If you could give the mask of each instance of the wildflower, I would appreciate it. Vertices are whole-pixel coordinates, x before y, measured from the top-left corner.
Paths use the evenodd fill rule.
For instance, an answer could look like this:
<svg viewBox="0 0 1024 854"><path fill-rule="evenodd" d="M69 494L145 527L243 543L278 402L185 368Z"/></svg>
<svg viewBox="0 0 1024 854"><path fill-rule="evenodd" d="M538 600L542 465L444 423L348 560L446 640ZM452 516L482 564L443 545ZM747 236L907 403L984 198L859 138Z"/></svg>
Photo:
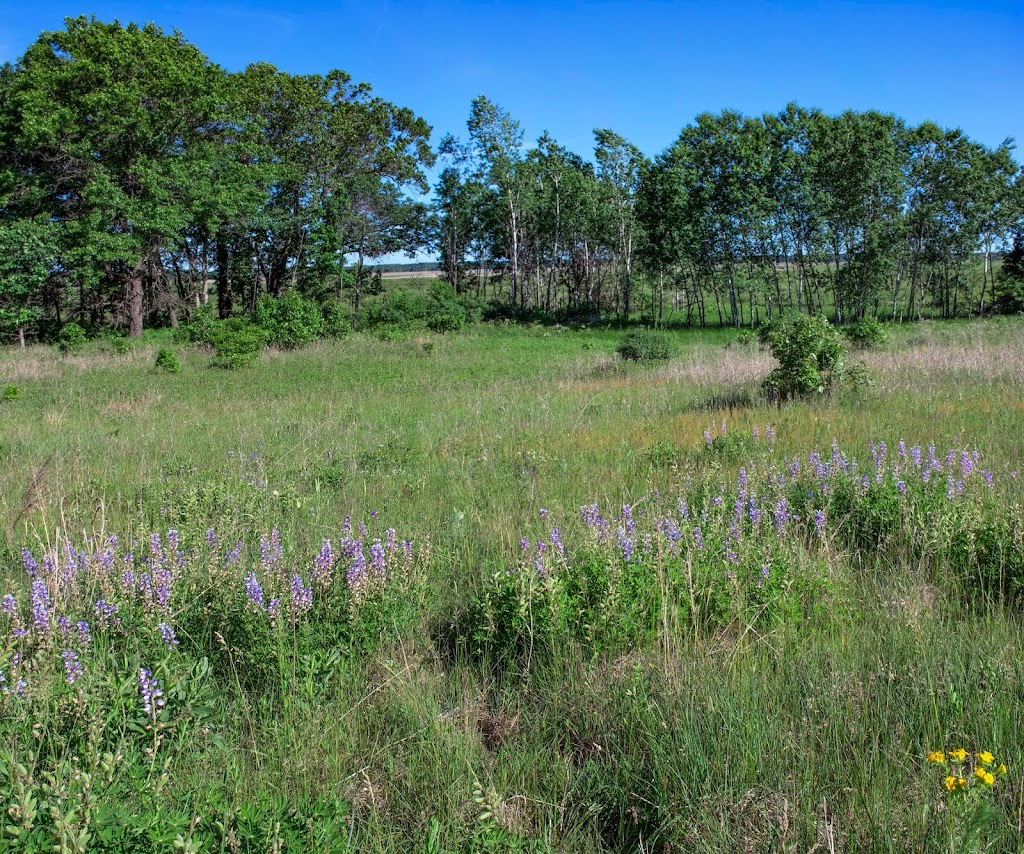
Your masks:
<svg viewBox="0 0 1024 854"><path fill-rule="evenodd" d="M966 779L960 776L957 780L957 787L962 789L966 788L968 784Z"/></svg>
<svg viewBox="0 0 1024 854"><path fill-rule="evenodd" d="M149 669L139 668L138 679L144 710L153 722L155 723L160 711L166 704L158 681Z"/></svg>
<svg viewBox="0 0 1024 854"><path fill-rule="evenodd" d="M79 644L84 647L89 645L91 642L91 635L89 625L87 621L81 620L76 622L76 628Z"/></svg>
<svg viewBox="0 0 1024 854"><path fill-rule="evenodd" d="M166 623L158 623L158 629L165 644L169 647L177 646L179 642L172 627Z"/></svg>
<svg viewBox="0 0 1024 854"><path fill-rule="evenodd" d="M951 776L947 776L944 781L945 788L951 792L955 790L957 786L957 778Z"/></svg>
<svg viewBox="0 0 1024 854"><path fill-rule="evenodd" d="M17 603L14 595L9 593L4 595L2 601L0 601L0 611L10 617L15 617L17 614Z"/></svg>
<svg viewBox="0 0 1024 854"><path fill-rule="evenodd" d="M945 754L940 751L934 751L929 754L927 760L930 764L945 764Z"/></svg>
<svg viewBox="0 0 1024 854"><path fill-rule="evenodd" d="M989 766L994 760L994 755L987 751L982 751L974 755L975 757L982 765Z"/></svg>
<svg viewBox="0 0 1024 854"><path fill-rule="evenodd" d="M311 608L312 604L313 593L311 589L305 587L303 580L299 574L293 574L290 581L290 586L291 602L294 609L298 612L303 612L307 611Z"/></svg>
<svg viewBox="0 0 1024 854"><path fill-rule="evenodd" d="M949 752L949 757L951 761L958 763L964 762L968 755L967 751L962 748Z"/></svg>
<svg viewBox="0 0 1024 854"><path fill-rule="evenodd" d="M1005 776L1007 773L1007 766L1004 764L1000 764L997 769L997 773L1001 776Z"/></svg>
<svg viewBox="0 0 1024 854"><path fill-rule="evenodd" d="M73 684L84 675L84 669L75 652L70 650L62 652L62 657L64 668L66 672L66 679L69 684Z"/></svg>
<svg viewBox="0 0 1024 854"><path fill-rule="evenodd" d="M817 533L822 534L825 526L825 513L821 510L815 511L815 529Z"/></svg>
<svg viewBox="0 0 1024 854"><path fill-rule="evenodd" d="M986 771L981 778L984 783L989 786L993 786L995 781L994 775L991 773Z"/></svg>
<svg viewBox="0 0 1024 854"><path fill-rule="evenodd" d="M264 603L264 595L263 590L254 572L250 572L245 579L245 585L248 600L252 603L262 607Z"/></svg>
<svg viewBox="0 0 1024 854"><path fill-rule="evenodd" d="M974 775L980 780L984 781L987 776L992 776L982 767L980 766L975 769Z"/></svg>

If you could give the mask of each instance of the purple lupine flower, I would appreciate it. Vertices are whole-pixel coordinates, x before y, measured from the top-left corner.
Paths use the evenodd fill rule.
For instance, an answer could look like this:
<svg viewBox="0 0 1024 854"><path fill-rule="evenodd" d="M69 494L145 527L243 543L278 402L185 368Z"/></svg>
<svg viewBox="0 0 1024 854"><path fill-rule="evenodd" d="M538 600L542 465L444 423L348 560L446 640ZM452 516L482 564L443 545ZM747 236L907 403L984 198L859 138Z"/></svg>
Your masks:
<svg viewBox="0 0 1024 854"><path fill-rule="evenodd" d="M364 538L368 537L369 533L367 526L364 522L358 522L358 528L360 535Z"/></svg>
<svg viewBox="0 0 1024 854"><path fill-rule="evenodd" d="M72 624L70 618L60 614L55 620L58 631L62 634L71 634Z"/></svg>
<svg viewBox="0 0 1024 854"><path fill-rule="evenodd" d="M582 521L590 527L594 528L599 526L600 517L598 505L596 503L591 505L586 505L582 507L580 512Z"/></svg>
<svg viewBox="0 0 1024 854"><path fill-rule="evenodd" d="M905 442L901 439L898 443L897 450L899 459L905 461L907 458L907 448Z"/></svg>
<svg viewBox="0 0 1024 854"><path fill-rule="evenodd" d="M524 553L530 550L531 546L530 542L527 538L523 537L520 542L521 550Z"/></svg>
<svg viewBox="0 0 1024 854"><path fill-rule="evenodd" d="M616 533L617 543L620 550L623 561L628 563L632 560L634 553L634 544L627 534L624 527L619 526Z"/></svg>
<svg viewBox="0 0 1024 854"><path fill-rule="evenodd" d="M311 576L312 580L319 581L327 578L337 559L337 557L333 551L330 540L325 539L322 544L321 550L313 562L313 570Z"/></svg>
<svg viewBox="0 0 1024 854"><path fill-rule="evenodd" d="M815 529L817 533L822 534L824 530L826 521L825 513L821 510L817 510L815 513Z"/></svg>
<svg viewBox="0 0 1024 854"><path fill-rule="evenodd" d="M702 532L700 526L696 526L694 529L694 542L695 548L699 551L703 551L705 547L705 544Z"/></svg>
<svg viewBox="0 0 1024 854"><path fill-rule="evenodd" d="M759 438L759 427L755 424L752 429L752 438L756 439Z"/></svg>
<svg viewBox="0 0 1024 854"><path fill-rule="evenodd" d="M953 476L948 474L947 479L946 499L951 500L954 498L955 490L955 486Z"/></svg>
<svg viewBox="0 0 1024 854"><path fill-rule="evenodd" d="M622 510L622 518L625 522L625 528L629 535L633 535L635 532L636 526L634 518L633 520L632 507L629 505L623 505Z"/></svg>
<svg viewBox="0 0 1024 854"><path fill-rule="evenodd" d="M741 494L745 496L748 484L748 476L745 468L741 467L739 471L738 480L738 487Z"/></svg>
<svg viewBox="0 0 1024 854"><path fill-rule="evenodd" d="M218 543L218 538L214 528L209 528L206 533L206 537L205 538L208 546L215 547Z"/></svg>
<svg viewBox="0 0 1024 854"><path fill-rule="evenodd" d="M71 650L67 650L62 653L63 664L66 674L66 680L69 684L73 684L81 678L84 674L84 669L76 653Z"/></svg>
<svg viewBox="0 0 1024 854"><path fill-rule="evenodd" d="M542 520L546 520L548 517L548 510L545 508L541 508L539 511L539 516Z"/></svg>
<svg viewBox="0 0 1024 854"><path fill-rule="evenodd" d="M174 630L173 627L166 623L158 623L158 629L164 643L170 648L180 645Z"/></svg>
<svg viewBox="0 0 1024 854"><path fill-rule="evenodd" d="M790 520L790 515L788 511L788 506L785 498L783 497L777 503L774 508L773 519L777 534L781 536L784 532Z"/></svg>
<svg viewBox="0 0 1024 854"><path fill-rule="evenodd" d="M361 544L357 542L354 550L351 556L352 562L347 573L347 579L351 588L358 589L364 583L366 576L366 561Z"/></svg>
<svg viewBox="0 0 1024 854"><path fill-rule="evenodd" d="M151 670L140 667L138 677L139 686L144 710L154 724L161 710L165 705L163 693L158 681L153 675Z"/></svg>
<svg viewBox="0 0 1024 854"><path fill-rule="evenodd" d="M713 443L713 439L711 434L709 431L705 430L703 434L703 437L706 443L706 445L710 447Z"/></svg>
<svg viewBox="0 0 1024 854"><path fill-rule="evenodd" d="M756 495L752 495L749 500L748 507L748 512L752 526L756 528L759 526L761 518L761 513L757 503Z"/></svg>
<svg viewBox="0 0 1024 854"><path fill-rule="evenodd" d="M721 507L724 502L723 496L717 495L712 498L712 504L716 507Z"/></svg>
<svg viewBox="0 0 1024 854"><path fill-rule="evenodd" d="M915 466L920 469L922 465L922 449L918 446L911 447L910 454L911 458Z"/></svg>
<svg viewBox="0 0 1024 854"><path fill-rule="evenodd" d="M271 620L275 620L278 617L280 608L280 597L272 597L267 606L267 613Z"/></svg>
<svg viewBox="0 0 1024 854"><path fill-rule="evenodd" d="M900 494L905 496L907 491L907 485L903 480L898 480L896 485L898 490Z"/></svg>
<svg viewBox="0 0 1024 854"><path fill-rule="evenodd" d="M49 610L53 605L45 583L40 577L31 583L31 602L34 627L38 633L45 634L49 627Z"/></svg>
<svg viewBox="0 0 1024 854"><path fill-rule="evenodd" d="M95 603L94 609L98 622L101 627L106 627L114 624L117 620L117 615L120 609L116 604L108 603L105 600L101 599Z"/></svg>
<svg viewBox="0 0 1024 854"><path fill-rule="evenodd" d="M0 612L1 612L12 618L17 616L17 603L13 594L8 593L3 596L2 600L0 600Z"/></svg>
<svg viewBox="0 0 1024 854"><path fill-rule="evenodd" d="M248 601L262 608L264 605L264 593L255 572L251 572L245 576L245 585Z"/></svg>
<svg viewBox="0 0 1024 854"><path fill-rule="evenodd" d="M31 579L36 579L39 575L39 568L37 563L30 552L27 548L22 550L21 555L24 568Z"/></svg>
<svg viewBox="0 0 1024 854"><path fill-rule="evenodd" d="M758 584L759 587L763 587L768 580L770 575L770 567L766 564L761 570L759 575Z"/></svg>
<svg viewBox="0 0 1024 854"><path fill-rule="evenodd" d="M371 511L370 515L372 520L375 521L377 520L379 513L379 511L375 509L375 510Z"/></svg>
<svg viewBox="0 0 1024 854"><path fill-rule="evenodd" d="M114 552L112 548L109 547L95 554L95 558L97 562L108 575L111 572L113 564Z"/></svg>
<svg viewBox="0 0 1024 854"><path fill-rule="evenodd" d="M992 487L993 479L993 474L991 470L983 472L983 476L988 487Z"/></svg>
<svg viewBox="0 0 1024 854"><path fill-rule="evenodd" d="M225 553L223 561L225 567L229 567L234 565L239 561L243 544L243 540L238 540L233 548Z"/></svg>
<svg viewBox="0 0 1024 854"><path fill-rule="evenodd" d="M870 490L871 481L870 477L866 474L861 477L861 485L863 490L866 491Z"/></svg>
<svg viewBox="0 0 1024 854"><path fill-rule="evenodd" d="M411 562L413 558L413 545L411 541L403 541L402 546L403 555L406 562Z"/></svg>
<svg viewBox="0 0 1024 854"><path fill-rule="evenodd" d="M296 573L291 576L290 585L291 603L294 611L302 613L308 611L312 606L313 593L312 589L305 587L303 580L300 575Z"/></svg>
<svg viewBox="0 0 1024 854"><path fill-rule="evenodd" d="M371 544L370 553L370 567L374 574L380 579L384 579L386 573L385 552L379 540Z"/></svg>
<svg viewBox="0 0 1024 854"><path fill-rule="evenodd" d="M689 519L689 509L687 503L684 499L680 499L678 503L677 507L681 520L685 521Z"/></svg>
<svg viewBox="0 0 1024 854"><path fill-rule="evenodd" d="M551 529L550 537L551 543L553 547L562 559L564 560L565 555L564 548L558 527Z"/></svg>
<svg viewBox="0 0 1024 854"><path fill-rule="evenodd" d="M91 642L91 637L90 628L88 622L84 620L80 620L76 622L76 631L79 644L83 647L88 647Z"/></svg>

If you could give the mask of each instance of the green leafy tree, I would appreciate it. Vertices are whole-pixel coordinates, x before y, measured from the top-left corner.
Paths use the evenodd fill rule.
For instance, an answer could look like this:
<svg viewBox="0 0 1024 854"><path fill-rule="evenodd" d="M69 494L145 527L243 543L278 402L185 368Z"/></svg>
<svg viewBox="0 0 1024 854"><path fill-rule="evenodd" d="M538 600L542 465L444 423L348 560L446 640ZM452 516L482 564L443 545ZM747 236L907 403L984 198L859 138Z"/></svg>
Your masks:
<svg viewBox="0 0 1024 854"><path fill-rule="evenodd" d="M50 278L56 261L56 243L52 228L48 223L30 219L0 222L0 329L8 332L17 331L21 347L25 347L25 328L38 320L42 312L39 302L42 289Z"/></svg>
<svg viewBox="0 0 1024 854"><path fill-rule="evenodd" d="M205 181L206 171L195 163L210 156L206 143L219 132L221 71L178 33L168 36L154 24L121 26L83 17L65 20L66 30L44 33L23 55L12 76L4 123L17 153L20 179L47 216L63 225L65 255L81 286L98 287L102 280L111 284L127 309L130 337L142 335L146 285L158 280L159 250L188 225L188 206L183 202L202 193L195 183Z"/></svg>

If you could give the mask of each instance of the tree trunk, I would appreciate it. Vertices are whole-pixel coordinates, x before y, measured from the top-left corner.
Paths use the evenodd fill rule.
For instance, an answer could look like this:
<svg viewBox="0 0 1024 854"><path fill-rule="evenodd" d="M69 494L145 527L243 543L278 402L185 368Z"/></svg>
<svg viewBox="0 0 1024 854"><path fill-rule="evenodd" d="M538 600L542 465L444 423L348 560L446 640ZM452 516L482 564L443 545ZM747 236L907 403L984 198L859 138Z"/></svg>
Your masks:
<svg viewBox="0 0 1024 854"><path fill-rule="evenodd" d="M230 316L232 309L232 296L229 278L229 255L226 240L220 235L216 242L217 287L218 305L218 318L224 319Z"/></svg>
<svg viewBox="0 0 1024 854"><path fill-rule="evenodd" d="M145 258L141 258L129 274L127 285L127 294L129 310L129 338L140 338L143 330L143 317L144 295Z"/></svg>

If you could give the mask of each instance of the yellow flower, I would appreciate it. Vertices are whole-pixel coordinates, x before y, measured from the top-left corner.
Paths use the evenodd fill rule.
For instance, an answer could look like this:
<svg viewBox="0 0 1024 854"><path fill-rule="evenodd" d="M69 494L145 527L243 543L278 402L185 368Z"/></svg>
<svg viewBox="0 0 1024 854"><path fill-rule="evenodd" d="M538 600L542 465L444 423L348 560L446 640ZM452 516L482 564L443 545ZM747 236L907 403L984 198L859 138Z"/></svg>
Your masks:
<svg viewBox="0 0 1024 854"><path fill-rule="evenodd" d="M987 751L983 751L976 754L976 759L982 764L986 766L990 764L994 761L994 755Z"/></svg>
<svg viewBox="0 0 1024 854"><path fill-rule="evenodd" d="M947 776L944 781L945 788L950 792L954 791L957 785L957 779L952 776Z"/></svg>
<svg viewBox="0 0 1024 854"><path fill-rule="evenodd" d="M993 786L995 781L994 777L990 772L985 772L982 779L985 784L989 786Z"/></svg>
<svg viewBox="0 0 1024 854"><path fill-rule="evenodd" d="M1001 764L997 770L1000 776L1005 776L1007 773L1007 767L1005 764Z"/></svg>
<svg viewBox="0 0 1024 854"><path fill-rule="evenodd" d="M960 777L957 781L957 786L962 789L967 787L968 784L966 778Z"/></svg>
<svg viewBox="0 0 1024 854"><path fill-rule="evenodd" d="M955 762L960 763L964 761L968 755L967 751L963 749L958 749L950 752L949 755L950 759Z"/></svg>
<svg viewBox="0 0 1024 854"><path fill-rule="evenodd" d="M982 780L984 779L987 773L983 767L977 767L974 772L975 776Z"/></svg>
<svg viewBox="0 0 1024 854"><path fill-rule="evenodd" d="M929 754L927 759L929 763L934 764L945 764L945 754L940 751L934 751Z"/></svg>

